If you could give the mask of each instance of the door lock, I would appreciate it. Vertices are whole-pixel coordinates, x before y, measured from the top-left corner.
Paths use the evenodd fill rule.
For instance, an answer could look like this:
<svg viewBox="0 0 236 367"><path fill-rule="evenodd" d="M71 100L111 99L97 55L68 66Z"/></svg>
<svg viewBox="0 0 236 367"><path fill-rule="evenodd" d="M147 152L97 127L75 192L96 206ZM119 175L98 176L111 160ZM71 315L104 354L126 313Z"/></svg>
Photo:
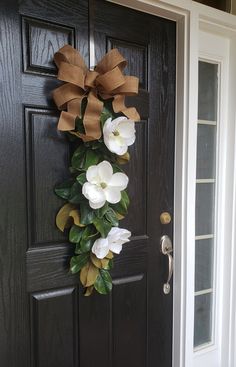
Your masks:
<svg viewBox="0 0 236 367"><path fill-rule="evenodd" d="M173 252L173 248L171 240L168 235L163 235L161 238L160 242L161 246L161 250L162 254L167 256L168 258L168 276L167 281L163 286L163 291L165 295L169 294L171 289L170 282L173 272L173 258L171 254Z"/></svg>
<svg viewBox="0 0 236 367"><path fill-rule="evenodd" d="M165 225L170 223L172 218L171 217L170 213L168 212L162 212L160 216L160 222Z"/></svg>

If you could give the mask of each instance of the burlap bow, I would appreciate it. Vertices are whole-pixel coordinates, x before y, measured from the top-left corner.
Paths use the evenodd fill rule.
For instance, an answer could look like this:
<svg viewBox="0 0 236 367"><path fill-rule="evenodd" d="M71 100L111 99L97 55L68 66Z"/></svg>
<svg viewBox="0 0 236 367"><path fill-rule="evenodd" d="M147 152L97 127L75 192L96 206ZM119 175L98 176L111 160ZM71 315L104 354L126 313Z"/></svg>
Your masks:
<svg viewBox="0 0 236 367"><path fill-rule="evenodd" d="M103 103L99 96L104 100L114 98L112 104L115 113L121 112L127 117L136 121L140 119L138 112L134 107L127 108L124 102L125 96L136 95L138 92L138 78L131 76L124 76L123 71L127 64L127 62L117 49L113 49L105 55L96 67L94 71L89 70L79 52L69 45L65 45L53 56L58 69L58 79L65 82L67 82L53 91L53 97L58 109L62 110L58 125L58 129L64 131L70 131L86 141L99 139L102 135L100 123L100 116L103 109ZM75 131L75 120L77 116L81 116L81 102L84 97L87 97L87 106L84 115L83 122L85 130L85 135Z"/></svg>

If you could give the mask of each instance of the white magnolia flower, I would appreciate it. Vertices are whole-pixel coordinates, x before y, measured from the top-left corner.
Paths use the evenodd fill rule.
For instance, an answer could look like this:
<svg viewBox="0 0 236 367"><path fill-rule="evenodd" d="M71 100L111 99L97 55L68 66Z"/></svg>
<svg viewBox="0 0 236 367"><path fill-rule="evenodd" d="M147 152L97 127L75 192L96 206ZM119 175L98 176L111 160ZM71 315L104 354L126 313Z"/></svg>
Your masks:
<svg viewBox="0 0 236 367"><path fill-rule="evenodd" d="M100 238L95 241L92 248L92 252L96 255L97 258L101 259L105 258L109 251L110 250L115 253L118 254L121 252L123 244L130 241L129 238L131 236L131 232L125 229L123 229L116 227L112 227L109 233L108 234L107 238Z"/></svg>
<svg viewBox="0 0 236 367"><path fill-rule="evenodd" d="M112 152L118 155L122 155L126 153L128 149L128 146L132 145L135 141L135 124L133 120L128 119L125 117L119 117L113 120L109 117L105 122L103 129L104 142L108 149Z"/></svg>
<svg viewBox="0 0 236 367"><path fill-rule="evenodd" d="M101 259L105 258L109 251L109 246L108 239L106 238L102 238L97 239L94 243L92 247L92 251L96 256L97 258Z"/></svg>
<svg viewBox="0 0 236 367"><path fill-rule="evenodd" d="M110 250L115 253L118 254L121 252L123 244L130 241L129 238L131 236L131 232L125 229L120 228L116 227L112 227L112 228L108 234L108 236L109 250Z"/></svg>
<svg viewBox="0 0 236 367"><path fill-rule="evenodd" d="M89 200L89 204L91 208L96 209L100 208L104 205L106 201L113 204L118 203L121 199L121 191L127 188L129 179L125 174L120 172L113 174L113 169L111 165L108 161L104 161L96 165L90 166L86 173L87 182L83 183L82 191L83 195Z"/></svg>

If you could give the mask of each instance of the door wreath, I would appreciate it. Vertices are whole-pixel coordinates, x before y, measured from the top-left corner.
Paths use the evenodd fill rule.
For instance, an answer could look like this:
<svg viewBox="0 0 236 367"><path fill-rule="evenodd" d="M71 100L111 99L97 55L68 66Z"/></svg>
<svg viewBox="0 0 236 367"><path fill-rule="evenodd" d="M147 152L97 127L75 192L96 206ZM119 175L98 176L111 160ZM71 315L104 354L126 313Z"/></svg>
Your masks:
<svg viewBox="0 0 236 367"><path fill-rule="evenodd" d="M124 218L127 213L129 204L129 198L126 190L129 179L119 166L128 162L130 158L128 147L135 142L135 121L140 120L140 116L134 107L127 108L124 103L125 96L136 95L138 91L139 78L124 75L123 71L128 63L116 48L107 53L97 65L93 71L88 69L80 53L69 45L65 45L53 56L58 69L58 79L65 82L64 84L53 91L53 97L58 109L62 111L58 124L58 129L68 134L69 139L73 141L76 147L72 156L70 170L71 176L69 180L55 187L55 193L66 202L56 215L56 226L63 232L68 229L69 241L75 245L74 255L70 261L70 270L72 274L80 273L80 280L85 290L84 295L89 297L94 289L101 294L108 294L112 289L112 280L110 274L113 264L114 254L119 254L124 243L128 242L132 232L119 227L119 221Z"/></svg>

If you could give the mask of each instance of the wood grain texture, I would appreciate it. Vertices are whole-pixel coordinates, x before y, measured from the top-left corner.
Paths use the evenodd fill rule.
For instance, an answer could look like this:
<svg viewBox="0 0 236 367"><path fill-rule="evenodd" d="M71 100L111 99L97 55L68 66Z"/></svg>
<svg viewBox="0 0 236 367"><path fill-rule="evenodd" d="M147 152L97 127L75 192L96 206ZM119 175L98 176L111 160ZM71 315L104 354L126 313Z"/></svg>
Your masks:
<svg viewBox="0 0 236 367"><path fill-rule="evenodd" d="M172 355L171 351L172 339L172 293L166 297L163 292L163 283L167 280L168 270L167 259L161 255L159 248L160 244L160 238L164 233L173 238L173 221L167 226L161 225L157 219L163 211L168 211L173 218L174 172L174 147L175 125L175 85L176 71L175 67L176 51L176 42L175 44L176 30L175 23L160 19L160 21L152 24L150 44L150 52L154 61L149 65L150 115L149 121L150 127L148 140L153 149L149 149L148 168L148 188L149 196L148 198L149 218L156 218L156 220L148 220L148 233L150 237L151 249L148 260L149 266L149 273L153 275L148 279L148 290L149 294L148 315L149 313L148 326L149 333L148 340L149 349L148 358L149 365L154 367L156 363L162 366L166 366L170 367L172 363Z"/></svg>
<svg viewBox="0 0 236 367"><path fill-rule="evenodd" d="M32 359L32 366L43 367L78 367L78 350L77 345L78 341L77 328L76 322L78 313L77 302L77 292L76 288L66 288L64 289L58 289L50 291L31 294L31 311L32 333L32 342L33 348Z"/></svg>
<svg viewBox="0 0 236 367"><path fill-rule="evenodd" d="M128 352L132 359L132 364L136 367L142 367L146 365L146 355L147 351L146 347L147 339L147 295L146 290L147 286L146 281L146 276L142 276L141 279L136 277L130 278L123 283L122 280L118 283L116 283L113 289L112 300L113 308L112 327L113 333L112 337L113 341L112 360L112 366L117 367L130 367L131 359L127 358Z"/></svg>
<svg viewBox="0 0 236 367"><path fill-rule="evenodd" d="M28 307L25 284L26 275L25 270L25 253L27 241L26 218L26 200L24 166L24 142L21 100L21 83L20 74L21 68L20 26L16 3L12 1L1 1L0 6L0 110L1 144L0 166L1 170L0 191L1 195L0 212L0 335L0 360L3 367L13 366L24 367L29 366L29 354Z"/></svg>
<svg viewBox="0 0 236 367"><path fill-rule="evenodd" d="M56 134L55 126L56 122L55 107L51 95L52 90L60 83L54 78L55 68L52 60L54 49L68 40L80 49L87 63L88 60L88 9L86 0L64 2L60 1L29 1L3 0L0 5L0 95L1 154L0 163L2 178L0 184L1 189L0 228L1 237L0 244L0 358L2 367L28 367L32 365L31 357L31 337L30 306L26 286L30 281L31 270L37 273L40 257L36 263L31 259L34 269L26 267L26 250L32 243L29 238L33 238L42 245L58 246L58 234L54 226L55 211L60 205L59 201L55 202L53 186L61 180L65 163L65 149ZM77 329L76 311L69 309L67 301L58 302L58 319L63 320L64 311L70 317ZM51 321L58 298L52 298L52 302L48 299L50 312L48 317ZM58 361L60 355L57 348L52 348L49 361ZM34 192L34 205L36 211L27 212L27 208L30 203L30 192ZM28 215L35 215L36 232L29 226ZM42 322L40 329L49 335L56 334L55 328L50 331ZM45 273L55 273L49 256ZM51 281L47 289L51 286L55 289L61 286L59 277L57 281ZM25 72L24 63L26 59L33 69ZM72 323L66 321L60 328L71 329ZM59 359L64 364L68 353L62 347L63 358ZM36 115L31 114L31 122L26 108L36 110ZM69 365L77 366L78 355L73 358ZM45 366L45 362L36 358L35 365ZM26 27L24 22L26 18L32 27ZM42 355L44 347L42 340L40 350ZM32 172L29 172L29 163L31 159ZM69 276L65 287L71 284ZM44 314L45 309L40 316L40 323ZM24 60L24 49L28 53ZM46 290L43 285L38 291ZM60 264L64 272L64 262ZM51 198L55 205L53 211ZM47 175L46 169L52 173ZM50 200L47 196L50 190ZM30 173L34 180L30 180ZM60 344L60 337L56 343ZM56 262L57 256L52 260ZM79 282L73 279L73 283Z"/></svg>
<svg viewBox="0 0 236 367"><path fill-rule="evenodd" d="M18 6L16 0L3 0L0 6L0 77L1 85L0 114L2 154L0 160L2 178L1 183L0 229L1 233L0 252L0 358L2 367L90 367L94 365L101 367L133 366L138 367L171 367L172 309L172 295L165 297L161 291L167 276L167 260L159 253L159 239L164 232L172 236L172 223L164 228L158 221L161 211L173 211L175 88L175 23L115 5L102 0L70 0L66 2L53 0L21 0ZM129 192L132 202L127 219L120 223L121 227L130 229L133 234L131 242L125 245L121 255L115 258L113 293L106 298L95 293L89 298L84 298L79 282L79 276L68 275L69 261L74 249L57 230L54 222L56 213L62 202L53 195L53 186L68 176L67 168L70 153L67 142L56 130L58 115L50 92L60 84L55 77L55 67L52 60L54 51L65 42L73 44L79 49L88 65L89 51L88 42L94 36L97 61L109 48L118 47L130 63L125 73L140 76L140 96L128 98L128 105L136 105L143 119L137 125L137 142L131 149L132 160L125 169L130 178Z"/></svg>
<svg viewBox="0 0 236 367"><path fill-rule="evenodd" d="M131 64L128 74L132 69L132 74L139 76L145 81L141 91L145 98L138 99L134 97L128 102L137 106L146 121L137 126L137 138L136 147L132 147L131 161L126 169L130 178L130 194L132 198L132 203L127 218L120 225L138 234L139 240L124 246L123 252L117 259L113 273L114 278L121 282L121 286L116 285L111 302L110 319L110 356L109 363L103 363L106 367L122 365L153 366L170 367L172 362L172 295L164 296L162 288L167 276L167 266L166 259L160 254L159 243L161 235L164 231L172 237L172 223L166 227L162 226L158 219L162 211L167 210L173 212L174 150L175 100L175 23L120 7L109 3L104 4L102 0L91 0L90 5L93 9L95 49L95 53L97 61L111 47L116 46L121 52L125 50L125 54ZM145 63L143 59L143 53L138 52L141 60L133 62L134 54L137 55L137 44L139 49L148 50L145 54ZM135 282L137 274L147 274L144 279L139 282ZM90 337L86 334L85 338L89 344ZM139 320L141 314L144 321ZM129 340L132 334L134 340ZM138 247L142 252L136 251ZM127 324L125 330L124 320Z"/></svg>
<svg viewBox="0 0 236 367"><path fill-rule="evenodd" d="M75 36L73 28L63 26L51 23L40 21L32 18L22 17L23 36L24 38L23 44L24 52L24 72L32 72L41 74L43 73L57 76L57 68L53 61L53 59L55 52L66 44L68 44L74 47L75 45Z"/></svg>
<svg viewBox="0 0 236 367"><path fill-rule="evenodd" d="M25 124L26 146L27 180L28 191L27 196L29 239L29 247L36 245L63 243L66 237L55 226L55 221L51 220L64 202L52 193L52 189L55 185L64 181L69 177L68 167L70 163L70 153L68 141L65 137L65 135L57 130L57 126L59 115L58 111L43 109L29 108L25 108Z"/></svg>

